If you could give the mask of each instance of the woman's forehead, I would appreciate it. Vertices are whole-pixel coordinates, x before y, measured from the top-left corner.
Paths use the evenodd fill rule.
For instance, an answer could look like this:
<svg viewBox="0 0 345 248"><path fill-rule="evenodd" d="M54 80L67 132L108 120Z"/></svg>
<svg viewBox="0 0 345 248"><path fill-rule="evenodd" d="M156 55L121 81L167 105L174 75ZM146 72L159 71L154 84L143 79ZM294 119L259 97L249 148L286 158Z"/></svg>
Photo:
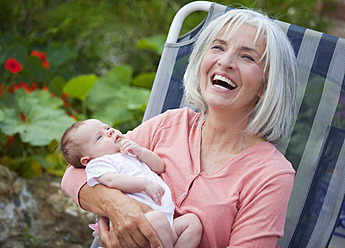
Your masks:
<svg viewBox="0 0 345 248"><path fill-rule="evenodd" d="M229 41L237 39L235 40L242 42L243 46L245 44L257 47L261 47L261 50L265 48L266 43L263 38L262 34L258 33L258 28L252 25L246 23L242 23L242 24L236 26L229 24L226 25L222 27L216 36L214 40L219 40Z"/></svg>

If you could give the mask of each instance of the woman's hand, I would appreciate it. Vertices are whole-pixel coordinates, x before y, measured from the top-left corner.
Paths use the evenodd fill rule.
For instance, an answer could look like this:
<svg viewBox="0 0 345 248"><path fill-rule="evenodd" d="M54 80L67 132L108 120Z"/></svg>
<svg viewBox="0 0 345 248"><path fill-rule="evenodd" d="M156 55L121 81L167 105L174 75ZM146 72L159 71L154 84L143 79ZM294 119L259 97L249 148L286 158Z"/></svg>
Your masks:
<svg viewBox="0 0 345 248"><path fill-rule="evenodd" d="M109 221L105 218L101 218L99 225L101 241L103 246L108 248L113 247L150 247L150 243L154 247L163 247L155 231L145 217L146 212L152 211L152 209L145 204L139 202L125 195L120 191L108 188L102 185L97 185L92 188L84 184L79 194L81 204L85 209L93 212L98 215L107 217Z"/></svg>
<svg viewBox="0 0 345 248"><path fill-rule="evenodd" d="M159 247L161 244L155 231L143 214L152 210L145 204L138 202L131 198L128 198L120 203L123 207L115 209L108 209L109 213L108 218L110 219L109 224L103 219L100 227L101 241L104 247L150 247L150 242L153 247Z"/></svg>

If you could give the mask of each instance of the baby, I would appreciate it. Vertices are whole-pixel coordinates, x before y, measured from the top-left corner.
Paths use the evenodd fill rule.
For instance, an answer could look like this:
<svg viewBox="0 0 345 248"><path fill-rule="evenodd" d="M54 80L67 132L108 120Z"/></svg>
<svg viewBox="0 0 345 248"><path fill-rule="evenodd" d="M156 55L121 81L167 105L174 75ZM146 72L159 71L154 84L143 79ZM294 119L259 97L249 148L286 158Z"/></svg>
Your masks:
<svg viewBox="0 0 345 248"><path fill-rule="evenodd" d="M67 129L61 138L59 148L67 162L73 166L79 168L85 168L87 175L87 182L91 187L99 183L120 190L133 198L150 206L154 210L145 214L146 217L157 233L164 247L197 247L200 241L202 232L202 226L198 217L194 214L190 213L179 217L173 220L174 209L174 205L171 198L171 192L169 188L157 174L164 172L165 168L164 163L158 155L151 151L138 145L133 141L124 138L122 133L95 119L84 120L77 122Z"/></svg>

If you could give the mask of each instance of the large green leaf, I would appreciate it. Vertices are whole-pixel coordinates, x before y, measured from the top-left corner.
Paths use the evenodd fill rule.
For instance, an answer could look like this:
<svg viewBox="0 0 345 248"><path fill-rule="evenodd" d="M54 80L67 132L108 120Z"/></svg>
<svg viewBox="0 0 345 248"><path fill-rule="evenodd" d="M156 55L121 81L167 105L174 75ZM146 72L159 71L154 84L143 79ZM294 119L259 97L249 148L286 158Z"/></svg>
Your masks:
<svg viewBox="0 0 345 248"><path fill-rule="evenodd" d="M164 35L155 35L153 36L152 36L140 39L137 43L137 47L144 50L149 50L154 52L158 55L162 55L166 38L166 36Z"/></svg>
<svg viewBox="0 0 345 248"><path fill-rule="evenodd" d="M98 80L94 86L89 92L87 99L87 105L90 110L94 111L98 111L102 109L111 103L114 107L118 105L122 105L123 99L126 96L123 96L123 92L121 92L121 88L125 86L130 84L132 77L132 68L128 66L120 66L114 68L104 76Z"/></svg>
<svg viewBox="0 0 345 248"><path fill-rule="evenodd" d="M5 117L4 112L0 107L0 122L4 120Z"/></svg>
<svg viewBox="0 0 345 248"><path fill-rule="evenodd" d="M156 73L154 72L143 72L136 76L133 80L133 85L136 86L142 87L146 88L151 89L153 84Z"/></svg>
<svg viewBox="0 0 345 248"><path fill-rule="evenodd" d="M65 43L49 43L48 47L47 48L47 52L48 60L51 65L51 66L55 66L57 67L62 65L68 61L77 57L77 53L75 49L69 46Z"/></svg>
<svg viewBox="0 0 345 248"><path fill-rule="evenodd" d="M66 128L70 126L74 121L72 118L66 115L63 109L59 108L63 103L60 99L51 97L49 92L41 91L36 91L30 94L21 89L14 92L15 105L11 107L7 106L3 107L4 119L0 124L0 128L3 133L7 135L14 135L18 133L22 141L30 144L34 146L41 146L48 145L53 140L58 140Z"/></svg>
<svg viewBox="0 0 345 248"><path fill-rule="evenodd" d="M63 88L63 92L67 93L69 95L68 96L76 98L82 101L84 101L89 91L94 85L98 79L97 75L92 74L90 75L84 75L70 79L65 85Z"/></svg>
<svg viewBox="0 0 345 248"><path fill-rule="evenodd" d="M63 94L63 87L66 83L65 79L63 77L59 76L55 76L51 81L49 85L49 90L55 93L61 94L62 92Z"/></svg>
<svg viewBox="0 0 345 248"><path fill-rule="evenodd" d="M22 80L26 82L30 82L34 78L35 81L38 82L43 82L47 74L47 69L42 66L42 61L40 58L33 56L29 56L26 63L22 73Z"/></svg>
<svg viewBox="0 0 345 248"><path fill-rule="evenodd" d="M98 80L94 87L90 91L87 97L87 106L93 113L92 117L100 120L111 125L114 123L121 123L129 121L133 119L133 114L131 111L137 110L144 111L149 95L150 91L147 89L130 86L130 83L132 79L132 71L130 67L126 66L121 66L115 68L106 75Z"/></svg>

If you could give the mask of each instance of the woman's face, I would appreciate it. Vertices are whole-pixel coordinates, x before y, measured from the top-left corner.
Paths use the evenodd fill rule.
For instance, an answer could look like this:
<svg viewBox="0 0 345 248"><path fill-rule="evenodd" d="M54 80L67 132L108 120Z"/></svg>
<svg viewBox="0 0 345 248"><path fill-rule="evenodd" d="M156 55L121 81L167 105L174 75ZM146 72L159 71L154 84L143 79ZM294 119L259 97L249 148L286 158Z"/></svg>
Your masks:
<svg viewBox="0 0 345 248"><path fill-rule="evenodd" d="M254 46L254 41L256 34L256 28L247 24L242 24L230 37L226 31L226 27L223 27L213 42L203 58L200 68L200 83L201 93L210 111L220 111L228 114L230 110L246 115L250 112L264 92L264 74L263 69L264 65L264 61L260 61L265 49L265 45L259 37Z"/></svg>

